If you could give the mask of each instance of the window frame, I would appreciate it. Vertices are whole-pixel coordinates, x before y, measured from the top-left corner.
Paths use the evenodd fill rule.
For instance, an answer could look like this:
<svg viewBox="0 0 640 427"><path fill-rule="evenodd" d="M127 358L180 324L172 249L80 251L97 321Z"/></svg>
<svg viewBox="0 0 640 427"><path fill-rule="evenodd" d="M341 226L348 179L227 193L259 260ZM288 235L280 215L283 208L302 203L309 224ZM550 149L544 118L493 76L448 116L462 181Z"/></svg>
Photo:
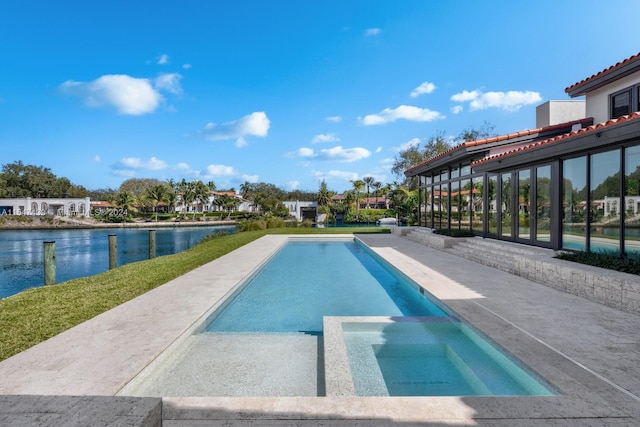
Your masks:
<svg viewBox="0 0 640 427"><path fill-rule="evenodd" d="M640 84L630 86L615 92L611 93L609 96L609 109L608 113L609 119L616 119L622 116L634 113L640 111ZM618 96L623 94L628 94L628 99L627 112L624 114L614 115L614 99Z"/></svg>

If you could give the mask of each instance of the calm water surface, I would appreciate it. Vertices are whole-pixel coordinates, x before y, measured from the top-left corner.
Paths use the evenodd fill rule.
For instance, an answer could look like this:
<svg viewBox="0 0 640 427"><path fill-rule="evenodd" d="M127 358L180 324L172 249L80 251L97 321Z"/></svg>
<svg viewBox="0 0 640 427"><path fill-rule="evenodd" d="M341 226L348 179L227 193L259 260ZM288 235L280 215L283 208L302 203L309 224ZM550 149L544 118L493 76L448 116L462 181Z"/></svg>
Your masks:
<svg viewBox="0 0 640 427"><path fill-rule="evenodd" d="M0 230L0 298L8 297L29 288L44 285L44 241L55 241L56 261L56 283L76 278L97 274L109 269L108 235L113 234L117 235L117 262L119 266L129 263L148 259L149 249L149 228L136 229L9 230ZM192 227L156 228L156 255L160 256L181 252L198 244L204 236L217 232L235 232L235 226L226 226L204 227Z"/></svg>

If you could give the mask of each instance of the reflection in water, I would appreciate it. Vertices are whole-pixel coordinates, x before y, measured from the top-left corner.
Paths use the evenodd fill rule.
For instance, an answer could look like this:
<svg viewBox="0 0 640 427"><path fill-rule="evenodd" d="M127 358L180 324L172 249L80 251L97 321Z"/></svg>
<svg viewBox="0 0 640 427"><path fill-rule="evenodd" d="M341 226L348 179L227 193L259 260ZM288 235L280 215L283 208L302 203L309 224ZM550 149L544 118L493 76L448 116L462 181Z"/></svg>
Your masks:
<svg viewBox="0 0 640 427"><path fill-rule="evenodd" d="M0 298L4 298L32 287L42 286L44 282L44 271L43 262L45 241L55 241L56 261L56 283L76 278L97 274L109 269L108 234L117 235L117 262L119 266L129 263L148 259L149 228L146 229L84 229L62 230L0 230ZM198 244L206 235L217 232L234 232L234 226L158 228L156 232L156 255L160 256L181 252Z"/></svg>

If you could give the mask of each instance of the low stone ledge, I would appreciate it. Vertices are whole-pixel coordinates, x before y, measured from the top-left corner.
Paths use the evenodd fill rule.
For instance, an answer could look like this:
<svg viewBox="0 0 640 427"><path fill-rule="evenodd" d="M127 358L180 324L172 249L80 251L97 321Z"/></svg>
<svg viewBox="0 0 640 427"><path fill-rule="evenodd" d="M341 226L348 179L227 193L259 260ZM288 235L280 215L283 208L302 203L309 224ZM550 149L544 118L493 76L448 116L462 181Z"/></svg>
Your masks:
<svg viewBox="0 0 640 427"><path fill-rule="evenodd" d="M149 398L109 396L54 396L32 395L0 395L0 425L5 426L57 425L70 427L91 426L99 425L104 426L158 427L162 426L162 398Z"/></svg>

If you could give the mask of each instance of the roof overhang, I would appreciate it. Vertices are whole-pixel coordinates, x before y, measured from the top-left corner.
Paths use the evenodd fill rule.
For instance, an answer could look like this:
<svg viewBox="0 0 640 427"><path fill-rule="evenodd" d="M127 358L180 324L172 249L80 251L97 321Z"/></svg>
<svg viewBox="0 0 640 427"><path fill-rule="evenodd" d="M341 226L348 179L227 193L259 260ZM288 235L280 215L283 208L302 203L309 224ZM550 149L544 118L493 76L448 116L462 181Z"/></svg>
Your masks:
<svg viewBox="0 0 640 427"><path fill-rule="evenodd" d="M609 84L617 80L636 72L640 71L640 53L618 63L575 84L566 88L565 91L570 97L576 97L584 95L587 93Z"/></svg>
<svg viewBox="0 0 640 427"><path fill-rule="evenodd" d="M472 165L474 171L480 172L497 171L509 168L514 168L553 159L561 158L584 152L632 142L636 143L640 142L640 113L635 113L618 122L613 121L588 127L578 131L534 143L513 151L477 162Z"/></svg>

